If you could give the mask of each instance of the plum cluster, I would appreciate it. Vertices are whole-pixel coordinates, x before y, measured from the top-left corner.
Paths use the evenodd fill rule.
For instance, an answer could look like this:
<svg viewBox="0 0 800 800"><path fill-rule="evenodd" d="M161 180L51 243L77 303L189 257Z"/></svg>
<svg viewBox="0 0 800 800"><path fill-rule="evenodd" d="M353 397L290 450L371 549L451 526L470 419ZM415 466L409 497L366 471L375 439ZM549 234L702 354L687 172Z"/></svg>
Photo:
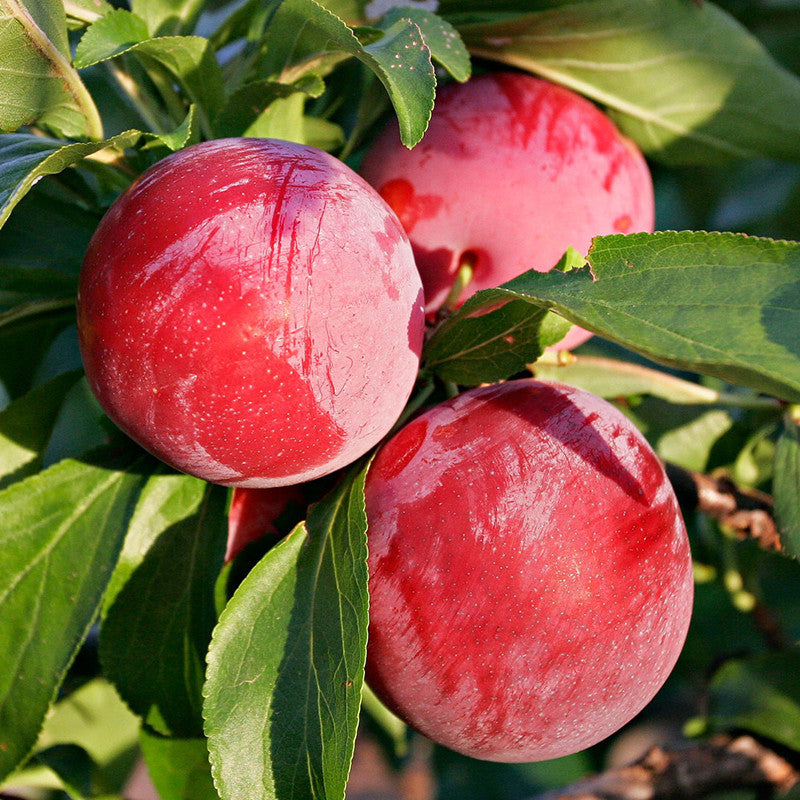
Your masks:
<svg viewBox="0 0 800 800"><path fill-rule="evenodd" d="M290 504L303 507L307 482L346 467L387 438L413 392L427 321L444 302L454 306L475 290L499 284L530 268L549 269L569 246L586 253L593 235L653 229L653 192L644 158L596 107L564 88L522 74L497 73L442 88L428 132L419 146L406 151L392 124L374 141L359 176L328 153L283 141L239 138L206 142L173 154L146 171L111 207L90 243L80 279L78 310L80 343L89 383L109 417L142 446L179 470L235 488L230 515L229 558L256 535L276 534L275 521ZM551 758L590 746L629 721L661 687L679 655L693 603L690 552L678 505L658 459L634 426L607 402L570 386L524 379L471 389L416 416L379 447L366 480L371 605L366 678L382 699L412 726L442 744L478 758L517 761ZM573 328L566 343L571 347L589 335Z"/></svg>

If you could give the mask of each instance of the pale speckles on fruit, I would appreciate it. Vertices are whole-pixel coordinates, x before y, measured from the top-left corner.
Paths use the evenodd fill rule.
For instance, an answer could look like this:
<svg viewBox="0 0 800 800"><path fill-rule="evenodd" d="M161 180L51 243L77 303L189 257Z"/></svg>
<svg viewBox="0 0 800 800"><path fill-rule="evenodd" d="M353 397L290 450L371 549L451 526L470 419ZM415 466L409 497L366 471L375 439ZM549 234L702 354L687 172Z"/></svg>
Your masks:
<svg viewBox="0 0 800 800"><path fill-rule="evenodd" d="M331 156L307 147L269 140L235 139L210 142L181 151L161 161L113 205L90 244L81 278L81 342L85 365L102 406L126 432L165 461L212 481L249 486L274 486L307 480L351 463L384 436L401 411L415 380L422 338L421 288L408 241L390 209L364 181ZM119 248L125 236L135 238L137 247Z"/></svg>
<svg viewBox="0 0 800 800"><path fill-rule="evenodd" d="M570 387L528 380L471 390L426 412L391 438L377 455L367 476L366 497L369 523L371 616L367 671L371 685L395 712L433 739L469 755L487 759L522 761L555 757L592 745L632 718L655 693L676 660L688 625L692 595L691 563L685 531L673 495L656 455L621 413L600 399Z"/></svg>

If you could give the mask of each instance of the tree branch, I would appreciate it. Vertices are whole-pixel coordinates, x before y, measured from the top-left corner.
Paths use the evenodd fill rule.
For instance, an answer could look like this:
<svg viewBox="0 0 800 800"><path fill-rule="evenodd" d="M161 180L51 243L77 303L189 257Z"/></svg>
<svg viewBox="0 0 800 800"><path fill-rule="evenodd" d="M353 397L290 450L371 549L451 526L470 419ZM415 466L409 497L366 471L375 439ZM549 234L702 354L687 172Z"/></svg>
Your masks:
<svg viewBox="0 0 800 800"><path fill-rule="evenodd" d="M754 538L764 549L780 551L782 547L773 511L773 502L770 496L756 490L739 488L727 478L716 478L679 467L673 464L665 464L667 473L682 506L696 509L715 519L735 532L739 538Z"/></svg>
<svg viewBox="0 0 800 800"><path fill-rule="evenodd" d="M653 747L643 756L631 765L605 772L578 782L570 786L541 795L534 800L692 800L717 792L732 789L747 789L787 791L798 783L798 773L794 766L750 736L733 737L721 735L706 741L682 747L671 748Z"/></svg>

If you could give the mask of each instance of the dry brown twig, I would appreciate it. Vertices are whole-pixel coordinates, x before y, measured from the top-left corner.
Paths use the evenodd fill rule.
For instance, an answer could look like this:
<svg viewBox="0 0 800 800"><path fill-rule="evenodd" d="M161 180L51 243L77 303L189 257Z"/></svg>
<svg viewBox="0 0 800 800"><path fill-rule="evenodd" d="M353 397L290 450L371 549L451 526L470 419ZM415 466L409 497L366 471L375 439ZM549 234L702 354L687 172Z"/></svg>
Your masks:
<svg viewBox="0 0 800 800"><path fill-rule="evenodd" d="M654 746L633 764L605 772L578 782L570 786L541 795L534 800L690 800L728 789L747 789L787 791L798 783L798 772L791 763L750 736L745 735L735 737L720 735L706 741L681 747L670 748Z"/></svg>
<svg viewBox="0 0 800 800"><path fill-rule="evenodd" d="M770 496L756 490L739 488L727 478L714 477L679 467L673 464L666 464L668 476L682 504L696 509L717 520L732 531L740 538L754 538L764 549L780 551L782 547L773 512L773 502Z"/></svg>

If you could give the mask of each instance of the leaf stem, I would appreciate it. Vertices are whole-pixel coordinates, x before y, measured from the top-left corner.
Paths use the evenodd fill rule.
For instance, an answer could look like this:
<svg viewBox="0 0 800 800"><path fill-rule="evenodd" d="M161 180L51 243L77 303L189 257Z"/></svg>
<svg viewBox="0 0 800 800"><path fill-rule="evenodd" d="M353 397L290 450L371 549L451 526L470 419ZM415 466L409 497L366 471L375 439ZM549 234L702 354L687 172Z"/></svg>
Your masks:
<svg viewBox="0 0 800 800"><path fill-rule="evenodd" d="M129 74L126 70L122 69L117 61L112 59L103 63L106 67L123 93L149 130L154 133L163 133L167 132L164 126L156 117L156 111L152 108L152 104L143 93L139 85Z"/></svg>
<svg viewBox="0 0 800 800"><path fill-rule="evenodd" d="M185 117L186 111L182 99L174 87L171 78L166 71L159 63L142 52L138 52L137 56L142 64L164 102L171 120L177 125L181 123Z"/></svg>
<svg viewBox="0 0 800 800"><path fill-rule="evenodd" d="M715 390L642 365L610 358L567 354L562 351L547 350L534 364L529 365L532 372L536 373L538 366L564 369L564 380L568 379L570 369L576 371L582 368L588 368L599 373L614 374L627 378L640 379L643 390L632 393L653 394L674 403L708 405L722 405L743 409L781 409L784 405L780 400L771 397Z"/></svg>
<svg viewBox="0 0 800 800"><path fill-rule="evenodd" d="M64 9L67 17L90 24L101 18L101 14L90 10L70 0L64 0Z"/></svg>

